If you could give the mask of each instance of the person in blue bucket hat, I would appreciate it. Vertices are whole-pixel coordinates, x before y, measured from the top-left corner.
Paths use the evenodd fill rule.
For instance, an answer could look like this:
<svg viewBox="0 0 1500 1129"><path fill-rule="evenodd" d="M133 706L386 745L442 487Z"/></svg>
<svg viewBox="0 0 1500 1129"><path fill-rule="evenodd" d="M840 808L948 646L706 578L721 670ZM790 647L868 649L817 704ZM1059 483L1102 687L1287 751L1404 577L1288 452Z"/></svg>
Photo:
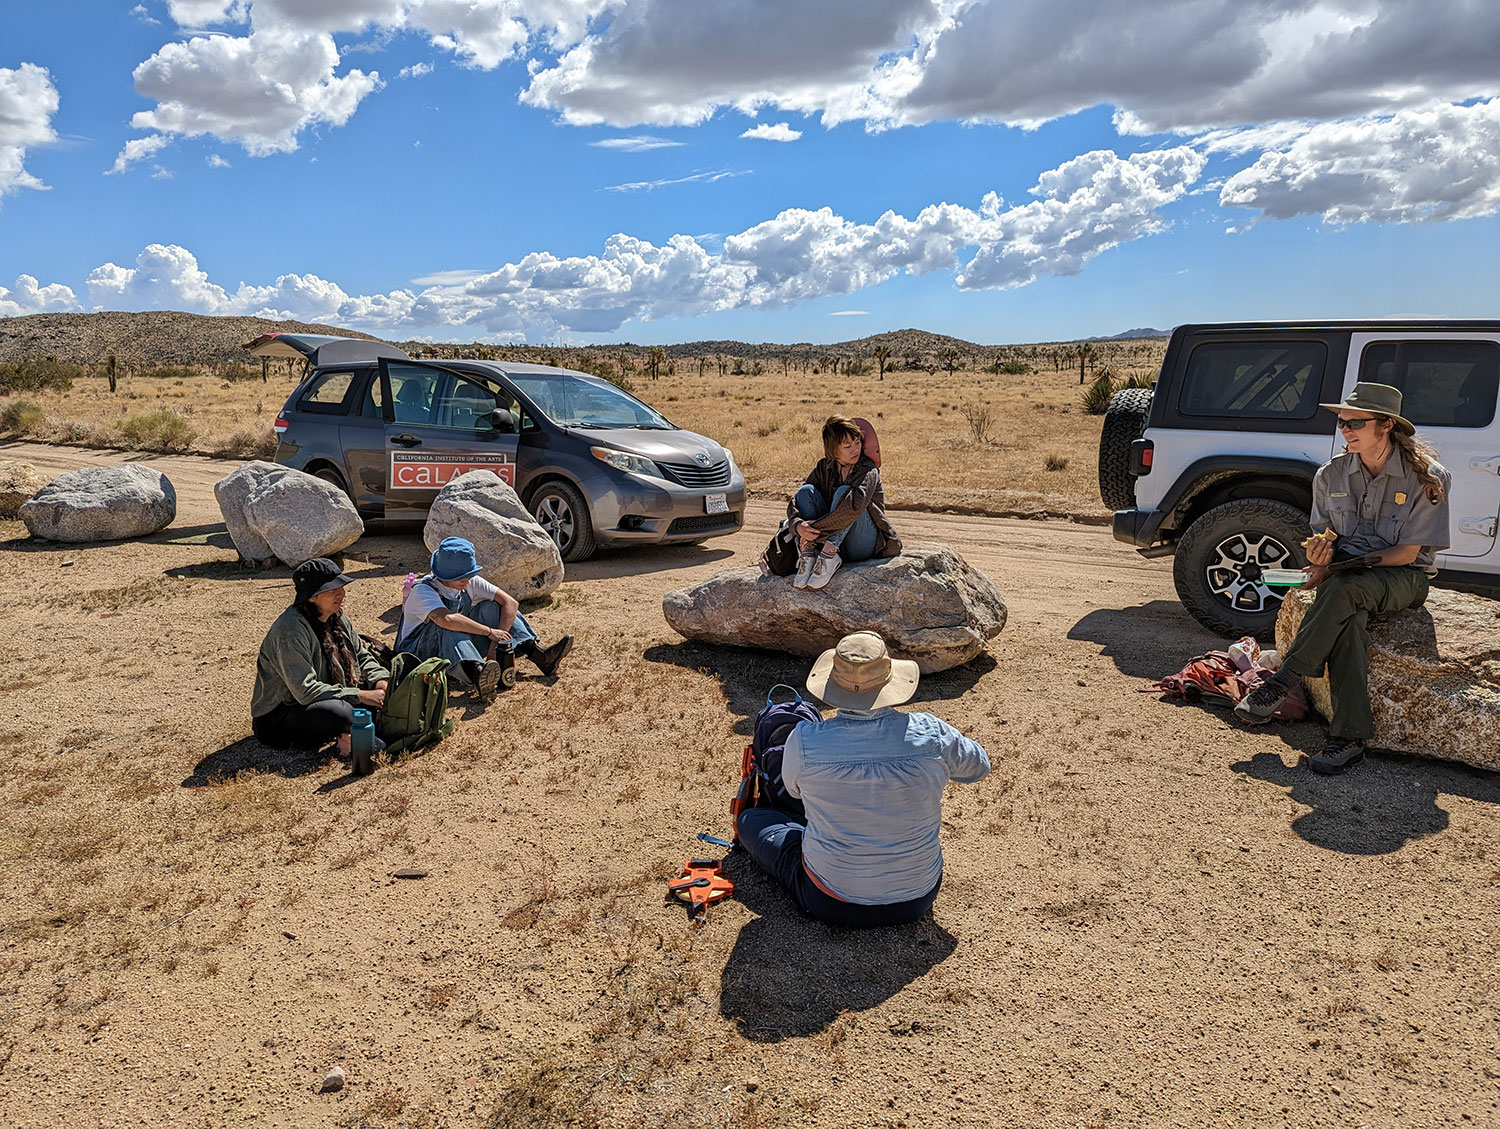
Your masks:
<svg viewBox="0 0 1500 1129"><path fill-rule="evenodd" d="M518 600L483 578L473 544L465 538L448 537L431 553L430 572L411 586L403 604L396 650L415 654L418 658L441 657L450 660L459 676L486 698L500 683L502 668L496 657L500 648L510 648L516 655L530 659L546 677L552 677L573 645L573 637L567 634L550 646L542 647L534 630L519 610Z"/></svg>

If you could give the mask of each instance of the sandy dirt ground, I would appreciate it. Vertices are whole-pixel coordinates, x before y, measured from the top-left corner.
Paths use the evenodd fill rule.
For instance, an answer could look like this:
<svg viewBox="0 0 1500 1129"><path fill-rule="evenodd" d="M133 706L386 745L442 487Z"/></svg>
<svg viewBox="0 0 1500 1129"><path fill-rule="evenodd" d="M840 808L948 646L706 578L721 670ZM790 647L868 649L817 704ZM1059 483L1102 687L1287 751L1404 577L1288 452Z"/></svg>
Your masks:
<svg viewBox="0 0 1500 1129"><path fill-rule="evenodd" d="M994 579L1010 604L1009 626L973 664L923 680L916 702L982 741L995 765L985 782L951 789L944 812L946 876L932 919L907 928L855 934L809 922L740 854L726 863L739 890L696 927L662 893L703 830L722 835L749 721L772 683L805 678L804 660L683 642L660 617L663 593L754 558L780 511L773 498L754 502L745 532L691 549L612 553L570 568L566 583L533 618L546 639L573 631L579 647L552 682L531 672L482 712L456 699L457 733L428 754L355 779L337 759L270 753L247 738L254 657L266 626L291 598L287 571L243 568L224 534L210 487L233 463L145 455L179 490L177 522L139 543L80 546L32 543L19 523L0 523L0 625L7 661L0 675L0 1126L1427 1126L1500 1124L1500 977L1495 958L1500 886L1500 777L1438 762L1376 756L1355 776L1323 780L1298 764L1322 739L1313 723L1242 731L1223 712L1166 704L1136 689L1215 643L1176 604L1168 562L1144 562L1097 525L897 513L903 536L947 541ZM380 533L349 550L350 612L365 630L388 630L402 577L426 556L415 533ZM124 455L0 442L0 459L23 458L53 472ZM341 1092L316 1092L335 1063L348 1073Z"/></svg>

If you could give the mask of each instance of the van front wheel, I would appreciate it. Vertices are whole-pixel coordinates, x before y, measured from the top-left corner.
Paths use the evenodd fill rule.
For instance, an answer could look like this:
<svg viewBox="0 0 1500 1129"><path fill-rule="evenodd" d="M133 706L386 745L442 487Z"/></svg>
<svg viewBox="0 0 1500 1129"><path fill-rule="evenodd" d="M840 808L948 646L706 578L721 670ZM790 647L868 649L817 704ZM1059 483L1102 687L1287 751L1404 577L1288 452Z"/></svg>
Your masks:
<svg viewBox="0 0 1500 1129"><path fill-rule="evenodd" d="M539 524L553 539L564 562L584 561L594 553L596 546L587 504L577 489L566 481L550 481L540 487L532 497L529 508Z"/></svg>

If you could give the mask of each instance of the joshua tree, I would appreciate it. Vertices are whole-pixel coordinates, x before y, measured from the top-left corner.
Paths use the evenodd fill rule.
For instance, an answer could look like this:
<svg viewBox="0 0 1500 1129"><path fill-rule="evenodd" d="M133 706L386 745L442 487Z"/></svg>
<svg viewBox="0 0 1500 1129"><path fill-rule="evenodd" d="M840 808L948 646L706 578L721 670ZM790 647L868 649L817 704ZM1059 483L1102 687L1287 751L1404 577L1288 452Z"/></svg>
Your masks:
<svg viewBox="0 0 1500 1129"><path fill-rule="evenodd" d="M955 372L960 356L959 352L955 349L951 348L947 348L940 353L939 356L942 366L951 376Z"/></svg>
<svg viewBox="0 0 1500 1129"><path fill-rule="evenodd" d="M112 394L116 392L117 388L117 358L115 354L111 354L106 357L107 374L109 389Z"/></svg>
<svg viewBox="0 0 1500 1129"><path fill-rule="evenodd" d="M1088 365L1095 352L1094 346L1088 342L1082 342L1077 345L1076 352L1080 368L1080 385L1085 384Z"/></svg>
<svg viewBox="0 0 1500 1129"><path fill-rule="evenodd" d="M664 347L659 345L652 345L648 351L647 358L647 365L651 381L657 381L660 369L666 358L666 351Z"/></svg>
<svg viewBox="0 0 1500 1129"><path fill-rule="evenodd" d="M872 351L877 363L879 372L879 380L883 381L888 362L892 354L891 346L884 344L875 345Z"/></svg>

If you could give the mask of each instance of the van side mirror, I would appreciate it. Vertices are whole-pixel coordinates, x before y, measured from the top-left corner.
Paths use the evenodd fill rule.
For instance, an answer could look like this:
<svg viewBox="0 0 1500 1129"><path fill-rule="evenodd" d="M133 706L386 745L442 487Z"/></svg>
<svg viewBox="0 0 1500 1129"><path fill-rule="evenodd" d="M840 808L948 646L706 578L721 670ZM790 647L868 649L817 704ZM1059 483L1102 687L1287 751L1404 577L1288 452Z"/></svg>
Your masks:
<svg viewBox="0 0 1500 1129"><path fill-rule="evenodd" d="M491 429L503 434L513 434L518 432L513 414L508 409L498 408L485 415L484 421Z"/></svg>

